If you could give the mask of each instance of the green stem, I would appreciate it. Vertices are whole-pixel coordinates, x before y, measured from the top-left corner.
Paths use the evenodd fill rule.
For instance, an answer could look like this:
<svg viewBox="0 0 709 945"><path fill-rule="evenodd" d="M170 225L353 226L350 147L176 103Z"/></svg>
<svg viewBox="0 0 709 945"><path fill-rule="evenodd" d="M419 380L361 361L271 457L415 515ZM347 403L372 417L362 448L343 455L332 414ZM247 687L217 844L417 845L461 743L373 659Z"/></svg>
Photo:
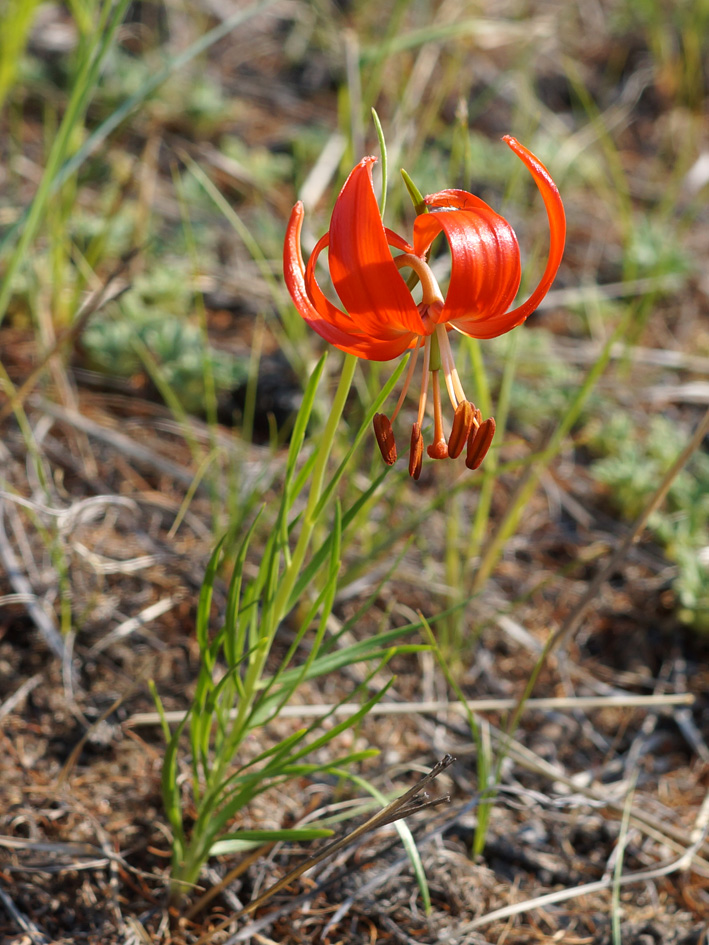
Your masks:
<svg viewBox="0 0 709 945"><path fill-rule="evenodd" d="M284 574L273 606L274 624L274 631L284 616L291 593L301 571L318 516L317 509L322 490L327 463L333 446L337 430L352 383L358 359L352 355L345 355L342 372L329 417L318 445L317 458L313 469L307 505L303 516L299 537L289 566Z"/></svg>
<svg viewBox="0 0 709 945"><path fill-rule="evenodd" d="M224 769L231 759L245 733L245 726L255 698L260 688L261 679L277 629L287 612L290 596L301 572L319 513L317 507L321 495L326 468L341 417L351 386L357 361L353 355L346 355L340 379L329 416L319 443L316 461L313 468L307 505L302 517L298 541L284 572L278 583L278 590L272 604L264 614L266 625L257 649L251 661L244 682L244 693L228 739L228 749L222 753L213 770L212 782L215 786L220 783Z"/></svg>
<svg viewBox="0 0 709 945"><path fill-rule="evenodd" d="M486 462L467 554L467 561L474 561L480 553L487 531L494 490L497 482L497 472L499 464L499 452L493 449ZM495 413L498 440L505 435L511 390L515 372L519 333L513 331L509 337L509 345L506 353L503 376ZM479 346L477 346L477 356L479 356ZM485 397L490 397L486 389ZM477 376L478 368L476 363L475 368Z"/></svg>

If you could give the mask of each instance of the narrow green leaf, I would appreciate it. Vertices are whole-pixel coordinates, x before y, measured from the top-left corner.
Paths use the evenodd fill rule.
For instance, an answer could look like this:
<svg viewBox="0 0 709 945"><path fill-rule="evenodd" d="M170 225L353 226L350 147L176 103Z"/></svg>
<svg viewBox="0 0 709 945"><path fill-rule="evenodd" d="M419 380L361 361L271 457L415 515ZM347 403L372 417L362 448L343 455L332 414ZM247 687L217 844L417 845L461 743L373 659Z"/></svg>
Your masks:
<svg viewBox="0 0 709 945"><path fill-rule="evenodd" d="M385 138L380 120L376 110L372 107L371 112L379 144L381 159L382 185L380 208L380 214L383 219L385 213L387 192L387 152Z"/></svg>
<svg viewBox="0 0 709 945"><path fill-rule="evenodd" d="M303 594L306 589L312 582L325 561L331 553L333 541L333 535L331 532L325 540L314 553L308 563L303 569L300 576L295 585L288 603L288 610L292 609ZM351 523L365 504L375 493L389 473L389 467L386 467L377 478L372 481L368 487L345 513L342 520L342 531L346 532Z"/></svg>
<svg viewBox="0 0 709 945"><path fill-rule="evenodd" d="M326 828L294 828L290 829L258 830L241 830L226 834L220 839L223 841L236 839L240 840L257 841L261 843L280 841L294 842L315 840L333 835L334 831Z"/></svg>
<svg viewBox="0 0 709 945"><path fill-rule="evenodd" d="M217 544L209 560L200 592L195 624L197 641L201 652L204 654L209 650L208 636L209 620L214 582L221 555L224 538L223 536Z"/></svg>
<svg viewBox="0 0 709 945"><path fill-rule="evenodd" d="M172 734L165 713L163 705L158 693L154 680L151 678L148 682L148 686L160 717L160 721L162 730L166 743L170 741Z"/></svg>
<svg viewBox="0 0 709 945"><path fill-rule="evenodd" d="M380 658L392 645L396 646L397 653L406 653L417 652L428 649L428 644L396 644L397 640L421 628L421 622L398 628L394 628L360 641L344 649L321 654L310 667L306 679L313 679L346 666L368 660ZM282 684L289 684L294 676L298 673L298 668L286 671L282 676ZM268 680L264 680L262 686L268 685Z"/></svg>
<svg viewBox="0 0 709 945"><path fill-rule="evenodd" d="M234 564L228 590L225 615L224 655L230 667L234 667L240 663L245 646L246 626L246 621L240 618L241 593L243 577L243 571L248 550L255 528L263 510L263 506L258 512L240 546ZM235 679L238 688L241 682L237 675Z"/></svg>
<svg viewBox="0 0 709 945"><path fill-rule="evenodd" d="M173 831L173 860L181 858L185 840L183 823L180 791L178 779L179 772L178 765L178 755L179 741L192 711L190 707L172 735L166 747L161 774L161 792L166 815Z"/></svg>
<svg viewBox="0 0 709 945"><path fill-rule="evenodd" d="M394 682L393 677L385 683L381 690L368 700L351 716L338 723L318 738L304 747L293 756L293 761L311 752L316 751L328 743L339 734L354 726L367 715L371 708L380 701ZM380 662L376 670L370 674L370 678L381 669L393 654L390 650Z"/></svg>
<svg viewBox="0 0 709 945"><path fill-rule="evenodd" d="M320 617L318 627L309 649L307 657L292 683L282 688L282 697L271 713L271 719L276 718L281 709L300 685L318 654L327 629L338 586L338 577L340 565L340 554L342 526L340 505L337 501L335 508L335 520L329 542L331 546L330 564L325 586L317 599L317 606L309 611L281 666L281 670L272 677L272 682L277 685L279 673L284 671L308 628L318 609L320 609ZM268 685L263 694L264 699L268 692ZM262 724L268 724L268 719Z"/></svg>
<svg viewBox="0 0 709 945"><path fill-rule="evenodd" d="M303 441L315 400L317 390L326 360L326 354L323 354L312 371L304 392L302 402L298 412L291 436L287 465L286 480L292 479L293 474Z"/></svg>
<svg viewBox="0 0 709 945"><path fill-rule="evenodd" d="M323 491L316 508L315 517L318 518L333 493L346 469L350 467L352 457L363 437L370 430L374 416L379 410L395 386L408 363L409 356L402 358L394 371L370 407L345 456L328 484ZM388 466L385 471L386 475L390 470Z"/></svg>

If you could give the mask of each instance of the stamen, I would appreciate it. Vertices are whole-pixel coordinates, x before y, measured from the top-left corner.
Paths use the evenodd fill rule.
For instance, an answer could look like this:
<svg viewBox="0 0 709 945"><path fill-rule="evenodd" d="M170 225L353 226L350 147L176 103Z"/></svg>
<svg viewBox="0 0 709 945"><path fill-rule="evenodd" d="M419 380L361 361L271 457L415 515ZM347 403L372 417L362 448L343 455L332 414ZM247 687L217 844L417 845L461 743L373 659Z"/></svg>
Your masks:
<svg viewBox="0 0 709 945"><path fill-rule="evenodd" d="M477 469L480 465L489 449L493 439L495 431L495 422L494 418L488 418L477 428L473 427L469 437L466 459L466 467L473 470Z"/></svg>
<svg viewBox="0 0 709 945"><path fill-rule="evenodd" d="M454 360L447 331L444 326L441 326L442 330L439 339L439 343L444 360L444 365L447 362L450 366L450 375L453 386L455 392L456 400L453 405L455 406L461 401L466 400L465 393L461 384Z"/></svg>
<svg viewBox="0 0 709 945"><path fill-rule="evenodd" d="M435 333L440 353L440 358L446 385L452 406L456 409L459 401L453 382L453 374L455 371L452 354L445 329L443 325L437 325Z"/></svg>
<svg viewBox="0 0 709 945"><path fill-rule="evenodd" d="M420 428L423 424L427 399L427 394L429 378L430 356L431 343L430 342L430 337L426 337L424 348L424 358L422 376L422 383L420 395L417 422Z"/></svg>
<svg viewBox="0 0 709 945"><path fill-rule="evenodd" d="M384 460L387 465L393 465L396 461L397 457L397 453L393 431L389 419L383 413L376 413L373 419L373 425L376 439L381 453Z"/></svg>
<svg viewBox="0 0 709 945"><path fill-rule="evenodd" d="M421 474L423 454L423 439L419 423L414 423L412 429L409 462L409 474L414 480L418 480Z"/></svg>
<svg viewBox="0 0 709 945"><path fill-rule="evenodd" d="M444 459L448 457L448 450L443 431L439 376L439 370L432 371L433 400L434 404L434 439L432 444L427 448L427 452L430 457L436 459Z"/></svg>
<svg viewBox="0 0 709 945"><path fill-rule="evenodd" d="M448 442L448 454L450 458L457 458L460 454L468 438L474 422L475 409L474 405L467 401L463 400L458 405L456 409L451 432Z"/></svg>
<svg viewBox="0 0 709 945"><path fill-rule="evenodd" d="M404 383L396 405L391 417L391 423L393 423L397 417L409 388L417 361L418 355L421 345L419 345L414 350L410 358Z"/></svg>

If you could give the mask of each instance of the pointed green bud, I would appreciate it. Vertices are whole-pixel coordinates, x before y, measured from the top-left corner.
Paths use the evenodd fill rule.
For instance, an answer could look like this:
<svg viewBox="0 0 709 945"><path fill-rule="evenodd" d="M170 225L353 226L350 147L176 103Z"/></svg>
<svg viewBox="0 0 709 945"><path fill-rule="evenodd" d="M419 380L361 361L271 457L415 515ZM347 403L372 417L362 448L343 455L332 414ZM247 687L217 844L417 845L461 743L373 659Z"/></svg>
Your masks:
<svg viewBox="0 0 709 945"><path fill-rule="evenodd" d="M406 171L402 167L401 172L402 177L417 214L421 214L427 212L427 208L422 195Z"/></svg>

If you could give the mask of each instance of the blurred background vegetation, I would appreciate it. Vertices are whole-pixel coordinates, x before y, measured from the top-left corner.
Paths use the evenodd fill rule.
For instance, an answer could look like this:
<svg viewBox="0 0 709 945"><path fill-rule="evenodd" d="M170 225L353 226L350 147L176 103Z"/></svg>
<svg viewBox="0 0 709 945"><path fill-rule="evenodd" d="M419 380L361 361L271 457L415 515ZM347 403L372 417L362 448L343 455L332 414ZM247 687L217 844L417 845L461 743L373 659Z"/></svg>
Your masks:
<svg viewBox="0 0 709 945"><path fill-rule="evenodd" d="M570 226L567 254L553 292L525 329L468 352L483 407L495 405L507 369L509 416L498 446L499 462L520 466L568 412L583 379L613 338L612 365L578 408L564 451L619 515L631 519L707 393L690 382L706 375L709 338L705 321L707 228L706 75L709 3L627 0L593 3L378 2L202 3L75 1L66 5L5 0L0 55L3 157L0 174L3 346L6 361L13 332L33 332L40 353L73 321L81 301L127 253L138 249L124 294L95 314L68 351L65 346L42 383L71 368L79 385L136 390L163 399L181 422L186 411L276 444L284 440L299 389L323 344L299 322L280 283L280 257L284 220L297 195L306 202L306 245L325 230L334 195L354 162L377 147L369 109L380 114L390 149L389 225L405 234L413 217L397 175L403 165L425 193L455 185L474 191L510 218L520 238L525 266L523 285L532 285L546 249L546 220L533 186L498 138L512 132L546 161L565 198ZM691 490L677 486L669 510L657 514L653 534L677 570L676 592L681 619L703 626L709 622L706 507ZM457 551L465 563L486 537L488 515L454 470L438 468L416 489L395 473L389 485L404 522L446 482L476 519L474 548L458 535ZM360 373L360 393L365 403L387 372L376 365ZM647 352L675 352L664 364ZM19 357L16 382L28 363Z"/></svg>

